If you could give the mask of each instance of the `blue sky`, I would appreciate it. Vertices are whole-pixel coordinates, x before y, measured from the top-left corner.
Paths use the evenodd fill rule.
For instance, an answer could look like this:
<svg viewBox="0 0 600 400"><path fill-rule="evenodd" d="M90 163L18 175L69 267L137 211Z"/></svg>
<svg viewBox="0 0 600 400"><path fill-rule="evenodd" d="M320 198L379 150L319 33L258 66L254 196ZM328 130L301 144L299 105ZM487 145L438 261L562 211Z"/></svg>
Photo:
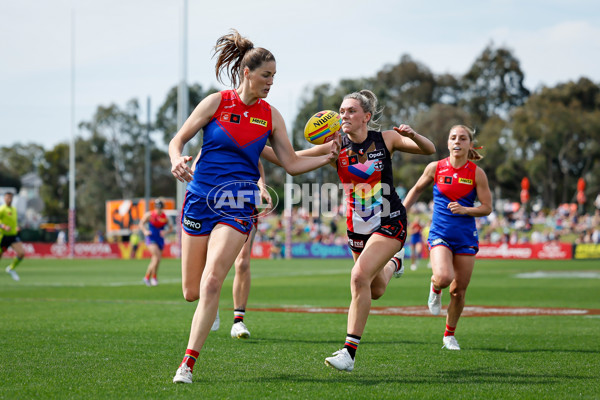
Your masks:
<svg viewBox="0 0 600 400"><path fill-rule="evenodd" d="M235 27L256 44L272 51L278 60L275 84L267 100L281 111L290 127L306 87L326 83L337 84L340 79L372 76L385 65L396 63L404 53L423 63L435 73L464 74L488 43L510 48L521 63L529 90L534 90L541 85L551 86L585 76L600 84L600 2L591 0L501 1L434 1L420 2L400 0L343 1L309 0L294 2L276 0L226 1L188 0L188 45L187 82L224 88L216 82L211 51L217 38ZM49 148L60 142L68 142L71 134L71 11L75 13L75 121L89 120L99 105L116 104L123 107L129 99L138 98L142 105L142 121L146 119L146 98L151 97L153 115L171 87L180 80L181 0L0 0L0 146L34 142Z"/></svg>

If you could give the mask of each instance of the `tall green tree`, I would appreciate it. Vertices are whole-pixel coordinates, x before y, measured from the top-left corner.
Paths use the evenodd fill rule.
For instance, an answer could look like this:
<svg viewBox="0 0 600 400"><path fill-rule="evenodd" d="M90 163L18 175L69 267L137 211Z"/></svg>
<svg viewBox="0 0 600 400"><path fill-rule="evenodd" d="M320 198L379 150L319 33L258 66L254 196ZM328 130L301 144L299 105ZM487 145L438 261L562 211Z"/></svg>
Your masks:
<svg viewBox="0 0 600 400"><path fill-rule="evenodd" d="M15 175L20 177L28 173L36 172L44 157L44 148L37 144L32 143L26 144L17 143L11 146L1 147L0 152L2 156L0 159L0 166L4 167L5 170Z"/></svg>
<svg viewBox="0 0 600 400"><path fill-rule="evenodd" d="M460 79L462 91L458 104L471 114L477 127L483 126L488 119L496 114L507 120L510 112L514 107L522 106L530 93L524 85L524 74L521 69L519 60L515 57L509 49L501 47L496 48L491 43L483 51L473 64L467 73Z"/></svg>
<svg viewBox="0 0 600 400"><path fill-rule="evenodd" d="M69 194L69 145L65 143L59 143L53 148L45 152L42 164L39 169L39 174L43 183L40 192L44 205L44 214L48 219L49 222L60 223L68 222Z"/></svg>
<svg viewBox="0 0 600 400"><path fill-rule="evenodd" d="M89 132L93 142L98 146L97 151L103 153L107 160L112 164L105 179L111 180L119 193L119 198L132 198L137 193L143 193L144 155L146 127L138 118L140 111L138 100L130 100L123 110L114 104L107 107L99 106L91 121L81 123L80 127ZM104 140L97 139L102 137Z"/></svg>
<svg viewBox="0 0 600 400"><path fill-rule="evenodd" d="M551 88L544 88L530 97L526 104L515 111L512 125L513 135L516 145L516 156L526 167L527 173L532 184L532 191L542 199L544 205L554 208L561 203L574 201L576 190L577 180L582 177L588 181L588 194L597 193L599 188L600 162L600 87L587 79L583 78L576 82L570 82Z"/></svg>
<svg viewBox="0 0 600 400"><path fill-rule="evenodd" d="M434 102L434 95L436 87L436 78L429 68L423 64L414 60L410 56L405 54L401 58L399 63L395 65L387 65L373 77L373 92L377 95L379 100L384 107L383 112L382 123L386 129L390 129L392 125L397 126L402 123L411 123L418 114L429 109Z"/></svg>

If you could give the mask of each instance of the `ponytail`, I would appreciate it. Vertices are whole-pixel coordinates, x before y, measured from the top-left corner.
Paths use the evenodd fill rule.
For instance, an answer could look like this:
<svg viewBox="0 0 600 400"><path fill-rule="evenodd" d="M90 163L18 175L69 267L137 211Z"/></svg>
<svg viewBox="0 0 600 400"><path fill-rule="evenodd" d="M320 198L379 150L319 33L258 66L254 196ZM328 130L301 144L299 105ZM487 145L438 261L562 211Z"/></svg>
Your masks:
<svg viewBox="0 0 600 400"><path fill-rule="evenodd" d="M230 33L219 38L215 44L213 57L217 57L217 61L215 69L217 80L224 84L222 78L223 72L227 75L233 87L237 87L243 80L243 72L246 66L252 71L259 67L264 62L275 61L273 54L269 51L263 48L255 48L253 42L242 36L237 30L232 29Z"/></svg>

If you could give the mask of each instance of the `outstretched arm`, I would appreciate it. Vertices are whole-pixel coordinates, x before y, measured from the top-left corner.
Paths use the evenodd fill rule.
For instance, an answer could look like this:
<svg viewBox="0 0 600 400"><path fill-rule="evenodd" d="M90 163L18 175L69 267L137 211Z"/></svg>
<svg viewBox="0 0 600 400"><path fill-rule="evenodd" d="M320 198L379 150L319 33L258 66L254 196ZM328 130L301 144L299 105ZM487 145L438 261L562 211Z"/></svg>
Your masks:
<svg viewBox="0 0 600 400"><path fill-rule="evenodd" d="M318 168L332 161L336 161L339 151L339 135L332 141L327 144L329 150L327 154L313 157L309 157L297 154L294 150L288 138L284 120L280 113L272 106L273 131L271 135L271 142L274 153L280 164L290 175L298 175Z"/></svg>
<svg viewBox="0 0 600 400"><path fill-rule="evenodd" d="M326 155L330 153L331 149L331 143L325 143L327 144L316 145L310 148L302 150L296 151L297 156L310 157L314 157ZM282 167L282 164L277 157L273 148L269 146L265 146L261 154L261 157L274 164ZM331 163L335 165L335 161Z"/></svg>
<svg viewBox="0 0 600 400"><path fill-rule="evenodd" d="M435 145L430 140L414 131L409 125L402 124L398 127L394 127L393 130L384 131L384 139L391 152L395 150L401 151L414 154L418 154L429 155L435 153Z"/></svg>
<svg viewBox="0 0 600 400"><path fill-rule="evenodd" d="M406 197L403 202L407 212L417 200L421 194L433 181L435 176L435 172L437 167L437 160L427 165L423 173L416 183L409 191Z"/></svg>

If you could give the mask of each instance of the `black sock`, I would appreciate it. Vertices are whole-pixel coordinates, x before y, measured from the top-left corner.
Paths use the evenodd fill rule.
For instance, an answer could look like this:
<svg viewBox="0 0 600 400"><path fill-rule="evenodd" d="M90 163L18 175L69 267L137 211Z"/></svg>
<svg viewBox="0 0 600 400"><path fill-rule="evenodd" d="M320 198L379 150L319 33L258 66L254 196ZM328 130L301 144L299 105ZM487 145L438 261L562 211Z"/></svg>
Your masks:
<svg viewBox="0 0 600 400"><path fill-rule="evenodd" d="M234 320L233 322L234 324L238 322L243 322L245 313L245 309L235 309L234 312Z"/></svg>
<svg viewBox="0 0 600 400"><path fill-rule="evenodd" d="M356 352L358 346L360 342L361 336L354 335L350 334L347 334L346 340L344 346L347 350L349 354L354 360Z"/></svg>

